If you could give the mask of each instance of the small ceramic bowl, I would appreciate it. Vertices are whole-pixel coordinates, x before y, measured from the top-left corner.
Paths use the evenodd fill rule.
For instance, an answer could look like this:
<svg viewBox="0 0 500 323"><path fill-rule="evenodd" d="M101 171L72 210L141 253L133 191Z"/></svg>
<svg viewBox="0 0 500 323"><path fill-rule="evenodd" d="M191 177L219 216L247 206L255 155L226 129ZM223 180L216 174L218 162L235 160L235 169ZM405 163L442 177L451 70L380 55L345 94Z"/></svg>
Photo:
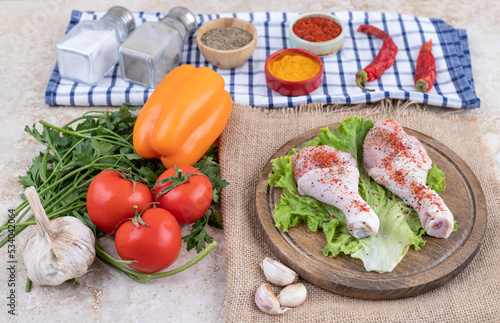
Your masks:
<svg viewBox="0 0 500 323"><path fill-rule="evenodd" d="M196 38L198 47L200 51L207 61L218 68L227 69L231 69L243 65L252 55L256 47L258 35L255 27L250 22L236 18L221 18L212 20L205 23L198 29ZM244 46L233 50L219 50L206 46L201 40L202 36L208 31L214 28L228 28L230 27L236 27L246 31L252 35L252 40Z"/></svg>
<svg viewBox="0 0 500 323"><path fill-rule="evenodd" d="M285 96L296 96L305 95L317 89L321 84L323 80L323 75L324 67L321 58L315 54L306 50L289 48L280 50L272 54L266 59L265 66L265 76L267 85L273 90ZM310 58L317 62L320 66L319 72L314 76L309 79L302 81L289 81L281 79L272 74L269 69L270 64L286 55L302 55Z"/></svg>
<svg viewBox="0 0 500 323"><path fill-rule="evenodd" d="M304 49L308 50L320 56L329 55L338 51L341 49L344 43L345 28L344 24L340 19L333 15L325 13L317 12L313 12L300 15L293 20L289 25L289 36L290 42L293 48L297 48ZM307 41L297 36L293 31L293 27L298 20L310 17L320 17L332 20L339 24L341 28L341 33L335 38L327 41L321 42L313 42Z"/></svg>

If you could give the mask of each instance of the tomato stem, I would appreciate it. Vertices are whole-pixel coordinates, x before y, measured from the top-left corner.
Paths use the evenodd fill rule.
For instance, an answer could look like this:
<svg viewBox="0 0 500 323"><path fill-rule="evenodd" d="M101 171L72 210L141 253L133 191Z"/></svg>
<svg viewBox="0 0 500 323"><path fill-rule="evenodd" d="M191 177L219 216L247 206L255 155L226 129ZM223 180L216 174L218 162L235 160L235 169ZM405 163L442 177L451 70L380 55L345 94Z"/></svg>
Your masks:
<svg viewBox="0 0 500 323"><path fill-rule="evenodd" d="M171 184L167 187L160 191L156 196L156 198L157 198L165 194L176 187L181 185L189 181L192 175L200 175L205 176L203 173L189 172L183 174L181 169L179 169L177 165L174 165L175 172L174 175L164 179L155 184L155 187L162 185L166 183L171 182Z"/></svg>
<svg viewBox="0 0 500 323"><path fill-rule="evenodd" d="M143 221L142 217L142 214L145 212L146 208L146 207L140 212L142 213L138 213L138 206L136 205L134 205L134 212L135 216L134 217L130 219L137 228L140 228L140 224L141 225L148 227L150 226Z"/></svg>

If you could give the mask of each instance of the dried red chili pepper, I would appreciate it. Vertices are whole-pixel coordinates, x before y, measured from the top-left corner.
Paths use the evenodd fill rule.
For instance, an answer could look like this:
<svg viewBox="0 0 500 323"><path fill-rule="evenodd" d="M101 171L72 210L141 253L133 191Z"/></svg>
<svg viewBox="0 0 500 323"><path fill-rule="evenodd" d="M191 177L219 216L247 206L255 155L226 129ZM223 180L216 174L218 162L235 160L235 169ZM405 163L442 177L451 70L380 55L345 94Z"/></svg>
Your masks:
<svg viewBox="0 0 500 323"><path fill-rule="evenodd" d="M432 49L432 40L428 41L430 42L425 42L420 49L416 64L415 79L415 89L420 92L429 92L434 84L437 74L435 62L435 59L431 51Z"/></svg>
<svg viewBox="0 0 500 323"><path fill-rule="evenodd" d="M357 31L377 36L383 40L383 44L379 52L373 61L366 67L356 73L356 84L362 89L368 91L375 91L372 89L368 89L363 86L366 83L378 79L386 70L392 66L395 60L398 49L390 36L385 32L371 25L361 25Z"/></svg>
<svg viewBox="0 0 500 323"><path fill-rule="evenodd" d="M302 39L312 42L322 42L330 40L335 38L340 35L341 31L341 26L334 21L326 18L320 17L309 17L298 20L294 25L292 29L295 34Z"/></svg>

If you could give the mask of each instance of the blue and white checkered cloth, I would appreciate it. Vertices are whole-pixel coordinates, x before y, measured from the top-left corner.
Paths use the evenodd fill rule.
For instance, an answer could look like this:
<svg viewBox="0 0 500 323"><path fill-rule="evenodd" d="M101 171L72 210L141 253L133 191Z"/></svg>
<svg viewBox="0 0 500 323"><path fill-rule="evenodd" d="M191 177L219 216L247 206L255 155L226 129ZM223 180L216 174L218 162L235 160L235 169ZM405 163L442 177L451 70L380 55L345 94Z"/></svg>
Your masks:
<svg viewBox="0 0 500 323"><path fill-rule="evenodd" d="M465 109L478 108L481 103L475 92L467 35L465 30L454 28L442 20L388 13L346 12L333 12L336 16L343 20L347 28L344 45L340 52L322 57L324 62L324 80L320 88L305 96L291 97L283 96L269 89L265 81L264 67L266 58L275 51L289 47L288 32L288 23L296 17L299 13L268 12L211 15L197 15L198 26L209 20L224 17L235 17L252 22L256 28L259 36L256 50L248 62L236 69L226 70L214 67L206 61L197 48L195 35L189 38L184 46L181 64L191 64L195 66L209 66L225 78L226 88L236 103L258 107L286 107L315 102L322 103L354 104L377 101L388 98L409 100L431 105ZM56 65L49 81L46 91L46 104L52 105L101 106L118 106L124 103L129 103L135 106L144 104L154 90L122 81L117 64L97 85L92 87L61 79ZM379 38L356 31L360 24L373 25L389 33L399 49L394 65L384 73L382 77L365 85L376 90L375 92L366 92L357 87L355 81L356 72L369 64L377 54L383 43ZM436 83L429 93L419 93L414 88L414 78L415 66L419 50L422 44L432 38L433 43L433 53L436 59L437 75ZM81 20L98 19L106 12L87 12L73 11L68 30ZM137 26L146 21L159 21L166 13L133 12Z"/></svg>

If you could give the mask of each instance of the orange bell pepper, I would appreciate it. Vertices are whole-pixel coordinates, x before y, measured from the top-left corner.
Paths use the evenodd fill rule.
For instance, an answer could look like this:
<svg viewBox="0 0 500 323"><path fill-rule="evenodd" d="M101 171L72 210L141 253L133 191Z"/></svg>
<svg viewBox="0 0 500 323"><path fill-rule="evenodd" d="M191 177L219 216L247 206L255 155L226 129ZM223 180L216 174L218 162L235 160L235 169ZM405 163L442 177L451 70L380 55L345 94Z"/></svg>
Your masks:
<svg viewBox="0 0 500 323"><path fill-rule="evenodd" d="M192 165L201 158L220 135L228 122L232 109L232 100L230 94L224 90L224 79L217 73L210 68L204 67L197 68L191 65L181 65L170 72L157 87L140 112L136 121L133 132L133 142L135 150L143 158L159 158L166 168L180 164Z"/></svg>

